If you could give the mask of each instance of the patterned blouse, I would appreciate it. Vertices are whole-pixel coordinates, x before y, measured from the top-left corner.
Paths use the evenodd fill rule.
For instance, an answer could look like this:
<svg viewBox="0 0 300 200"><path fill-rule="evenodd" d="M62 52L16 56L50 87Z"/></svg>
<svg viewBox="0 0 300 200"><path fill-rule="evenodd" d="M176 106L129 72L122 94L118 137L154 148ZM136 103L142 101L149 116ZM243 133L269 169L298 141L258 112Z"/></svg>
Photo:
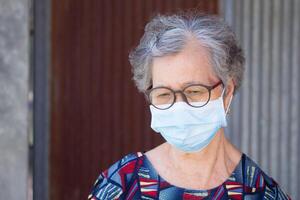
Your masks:
<svg viewBox="0 0 300 200"><path fill-rule="evenodd" d="M134 154L129 154L114 164L107 170L100 174L94 185L91 193L88 198L90 200L104 200L121 199L132 200L143 199L150 200L154 199L169 200L175 200L179 199L194 200L206 199L219 200L231 199L234 200L246 199L248 200L259 199L274 200L272 199L287 200L291 198L285 193L282 190L274 180L263 172L257 165L257 164L244 154L243 153L242 158L228 179L222 184L210 190L194 190L177 187L169 183L158 174L150 162L144 154L139 152Z"/></svg>

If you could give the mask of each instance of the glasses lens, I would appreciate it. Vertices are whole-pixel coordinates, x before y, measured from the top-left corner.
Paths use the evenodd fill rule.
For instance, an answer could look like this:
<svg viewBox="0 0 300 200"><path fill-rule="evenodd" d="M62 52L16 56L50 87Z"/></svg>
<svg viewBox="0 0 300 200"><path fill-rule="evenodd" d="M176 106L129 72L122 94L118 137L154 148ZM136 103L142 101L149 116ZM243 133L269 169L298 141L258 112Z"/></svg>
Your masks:
<svg viewBox="0 0 300 200"><path fill-rule="evenodd" d="M170 89L164 88L156 88L152 90L149 95L149 99L151 104L160 109L165 109L169 107L170 107L173 102L175 97L174 98L174 94Z"/></svg>
<svg viewBox="0 0 300 200"><path fill-rule="evenodd" d="M209 100L209 91L207 88L200 85L194 85L187 87L184 91L184 93L187 99L190 104L196 107L200 107L206 104Z"/></svg>

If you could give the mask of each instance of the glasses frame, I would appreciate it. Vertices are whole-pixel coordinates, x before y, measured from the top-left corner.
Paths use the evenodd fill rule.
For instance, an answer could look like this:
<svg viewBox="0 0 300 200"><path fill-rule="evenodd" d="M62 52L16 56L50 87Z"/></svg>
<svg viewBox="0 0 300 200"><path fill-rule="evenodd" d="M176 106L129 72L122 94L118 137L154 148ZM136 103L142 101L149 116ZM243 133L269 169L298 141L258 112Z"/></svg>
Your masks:
<svg viewBox="0 0 300 200"><path fill-rule="evenodd" d="M165 110L168 109L173 106L176 101L177 95L176 97L176 93L180 93L183 99L188 105L192 107L199 108L205 106L210 101L211 95L211 91L217 87L221 84L224 86L223 82L221 81L219 81L219 82L212 86L208 86L203 84L191 84L186 86L181 90L174 90L171 88L165 86L161 86L153 88L152 89L152 84L145 92L146 98L148 102L156 108L161 110ZM209 97L206 103L200 106L194 106L189 103L185 94L184 95L184 91L188 88L192 86L200 86L204 87L208 90L209 94ZM150 96L150 94L153 90L161 88L162 88L170 90L173 94L174 95L174 99L172 103L171 103L169 107L165 108L160 108L151 103Z"/></svg>

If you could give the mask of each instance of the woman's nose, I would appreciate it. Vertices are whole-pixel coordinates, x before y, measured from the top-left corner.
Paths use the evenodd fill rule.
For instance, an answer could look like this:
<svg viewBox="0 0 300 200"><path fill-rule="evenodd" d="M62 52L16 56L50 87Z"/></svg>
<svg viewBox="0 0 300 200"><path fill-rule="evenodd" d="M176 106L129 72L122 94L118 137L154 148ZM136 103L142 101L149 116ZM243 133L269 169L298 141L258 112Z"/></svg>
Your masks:
<svg viewBox="0 0 300 200"><path fill-rule="evenodd" d="M175 94L176 98L175 97L176 101L177 102L186 102L186 97L185 99L184 93L179 91L180 92L176 92Z"/></svg>

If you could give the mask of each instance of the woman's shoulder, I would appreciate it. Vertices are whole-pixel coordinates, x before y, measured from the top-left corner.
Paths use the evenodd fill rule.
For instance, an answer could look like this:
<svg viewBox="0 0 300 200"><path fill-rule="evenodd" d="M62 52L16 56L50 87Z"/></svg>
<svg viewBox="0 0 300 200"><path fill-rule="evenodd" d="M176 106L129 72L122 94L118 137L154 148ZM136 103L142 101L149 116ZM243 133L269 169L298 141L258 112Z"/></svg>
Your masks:
<svg viewBox="0 0 300 200"><path fill-rule="evenodd" d="M244 170L243 168L244 174L244 179L243 181L246 186L250 188L254 188L258 190L262 189L264 191L264 195L269 197L269 199L273 199L286 200L291 199L275 180L261 169L258 164L249 157L248 156L244 154L245 158L243 162Z"/></svg>
<svg viewBox="0 0 300 200"><path fill-rule="evenodd" d="M140 152L132 153L125 156L116 162L107 169L102 172L97 179L94 184L91 192L88 199L92 200L105 199L116 199L120 198L123 193L127 190L127 187L130 183L133 177L137 170L139 164L141 164L142 160L138 159L144 155Z"/></svg>

